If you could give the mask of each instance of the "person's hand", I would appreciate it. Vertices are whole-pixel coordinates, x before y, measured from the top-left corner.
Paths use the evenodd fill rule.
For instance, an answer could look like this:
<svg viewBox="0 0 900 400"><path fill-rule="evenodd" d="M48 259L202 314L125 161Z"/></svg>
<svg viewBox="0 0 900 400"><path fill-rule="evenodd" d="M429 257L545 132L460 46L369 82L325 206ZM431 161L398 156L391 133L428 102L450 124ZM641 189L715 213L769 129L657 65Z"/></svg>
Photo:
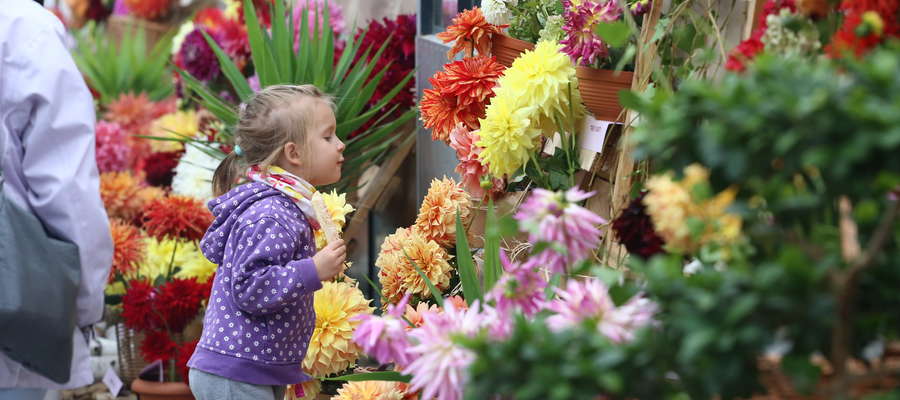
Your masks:
<svg viewBox="0 0 900 400"><path fill-rule="evenodd" d="M344 263L346 259L346 247L343 240L338 240L328 244L328 245L316 253L313 257L313 261L318 274L318 278L322 281L330 280L342 272Z"/></svg>

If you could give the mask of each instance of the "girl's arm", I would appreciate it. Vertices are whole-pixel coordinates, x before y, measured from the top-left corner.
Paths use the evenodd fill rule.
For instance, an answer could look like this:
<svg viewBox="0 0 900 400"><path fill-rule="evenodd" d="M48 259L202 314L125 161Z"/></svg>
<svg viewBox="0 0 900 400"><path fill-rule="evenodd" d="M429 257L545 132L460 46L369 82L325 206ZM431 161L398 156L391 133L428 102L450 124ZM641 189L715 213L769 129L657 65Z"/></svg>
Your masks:
<svg viewBox="0 0 900 400"><path fill-rule="evenodd" d="M312 258L291 260L299 243L289 231L272 218L264 217L251 224L241 226L235 233L239 240L228 245L237 247L234 251L230 261L232 276L225 279L230 281L233 299L239 309L253 315L262 315L279 311L286 306L294 305L303 294L314 292L322 287Z"/></svg>

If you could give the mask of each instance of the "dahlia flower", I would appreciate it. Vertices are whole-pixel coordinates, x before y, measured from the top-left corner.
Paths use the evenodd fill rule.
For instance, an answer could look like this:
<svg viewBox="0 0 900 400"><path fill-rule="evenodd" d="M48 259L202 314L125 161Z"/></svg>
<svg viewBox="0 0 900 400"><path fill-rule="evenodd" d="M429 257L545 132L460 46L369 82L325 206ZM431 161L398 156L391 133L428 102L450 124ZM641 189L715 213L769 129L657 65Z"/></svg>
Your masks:
<svg viewBox="0 0 900 400"><path fill-rule="evenodd" d="M204 149L202 144L192 143L188 143L185 148L185 151L175 170L175 176L172 181L172 192L176 194L193 197L205 201L213 198L212 187L212 180L214 172L221 160L209 154L212 149Z"/></svg>
<svg viewBox="0 0 900 400"><path fill-rule="evenodd" d="M454 170L460 175L461 180L460 185L471 194L473 198L482 198L484 195L484 190L481 186L481 178L489 174L488 167L484 165L478 157L482 149L474 144L481 139L480 138L477 131L469 131L465 126L460 124L450 132L449 139L449 146L456 151L456 155L459 163ZM493 178L492 183L491 192L499 192L503 190L504 185L501 179Z"/></svg>
<svg viewBox="0 0 900 400"><path fill-rule="evenodd" d="M339 194L334 190L329 193L321 193L322 198L334 224L340 229L343 229L346 223L346 216L350 213L354 211L354 208L346 202L346 193ZM323 248L326 244L325 231L320 229L315 231L315 237L317 248Z"/></svg>
<svg viewBox="0 0 900 400"><path fill-rule="evenodd" d="M460 106L466 106L473 103L484 103L493 96L493 90L506 67L496 61L495 57L480 56L467 58L444 65L443 74L440 75L440 82L434 87L439 87L442 95L456 97Z"/></svg>
<svg viewBox="0 0 900 400"><path fill-rule="evenodd" d="M544 128L546 133L554 133L565 127L545 126L547 121L553 121L555 116L563 116L568 119L579 120L585 112L578 89L578 80L575 75L575 68L567 55L561 52L562 45L547 41L540 41L533 50L527 51L518 57L499 80L499 87L495 89L496 96L516 100L519 105L535 106L540 117L535 116L531 118L532 128Z"/></svg>
<svg viewBox="0 0 900 400"><path fill-rule="evenodd" d="M449 288L452 268L448 261L452 258L447 254L446 250L435 242L427 239L415 230L411 230L406 238L400 242L401 248L397 251L382 252L376 261L376 266L380 267L379 280L382 286L382 294L389 302L398 302L404 294L411 293L422 298L432 297L431 292L413 265L414 262L435 286L439 290L445 290Z"/></svg>
<svg viewBox="0 0 900 400"><path fill-rule="evenodd" d="M170 338L168 333L164 330L154 330L146 333L141 343L140 348L141 354L146 362L151 362L161 360L165 361L171 359L177 350L177 344Z"/></svg>
<svg viewBox="0 0 900 400"><path fill-rule="evenodd" d="M408 293L398 304L389 304L385 313L381 317L370 314L361 315L357 319L361 322L353 334L353 340L366 353L372 356L381 364L395 363L402 366L409 364L410 360L407 350L410 344L406 333L409 327L408 323L403 320L403 312L409 300Z"/></svg>
<svg viewBox="0 0 900 400"><path fill-rule="evenodd" d="M150 130L150 136L165 139L181 139L194 136L198 131L198 117L195 111L191 110L189 111L179 111L165 115L155 120L152 124ZM164 140L151 140L151 147L154 152L178 151L183 149L184 145L180 141Z"/></svg>
<svg viewBox="0 0 900 400"><path fill-rule="evenodd" d="M565 0L566 8L564 15L566 23L562 28L567 35L560 43L564 46L562 51L570 56L574 63L588 66L593 64L598 57L608 57L608 47L594 31L598 23L615 21L621 17L621 10L616 3L616 0L609 0L601 3L590 0L586 0L576 6Z"/></svg>
<svg viewBox="0 0 900 400"><path fill-rule="evenodd" d="M425 323L424 317L426 313L433 312L442 312L443 310L435 304L429 304L425 302L419 302L415 308L408 304L405 305L406 309L402 317L412 325L412 327L408 326L404 327L406 331L420 327Z"/></svg>
<svg viewBox="0 0 900 400"><path fill-rule="evenodd" d="M184 279L195 278L202 283L209 281L217 266L206 259L195 242L172 239L159 240L151 236L144 239L145 256L138 264L138 268L126 276L127 279L140 279L152 282L161 276L167 276L170 262L174 268L180 268L175 277Z"/></svg>
<svg viewBox="0 0 900 400"><path fill-rule="evenodd" d="M663 253L662 248L665 244L661 237L655 232L651 218L646 212L646 207L643 202L644 197L647 193L646 191L630 202L628 206L621 211L620 215L613 220L612 227L618 241L624 245L629 253L638 255L646 260L656 254Z"/></svg>
<svg viewBox="0 0 900 400"><path fill-rule="evenodd" d="M316 316L316 324L303 365L304 370L313 376L322 377L342 371L354 364L360 354L361 350L353 340L353 332L361 322L358 316L371 314L374 309L357 286L345 282L323 282L323 287L314 294L314 305Z"/></svg>
<svg viewBox="0 0 900 400"><path fill-rule="evenodd" d="M573 280L568 281L565 290L557 288L558 298L548 303L546 308L556 313L546 319L547 324L551 329L559 331L581 323L585 320L597 321L597 331L618 344L632 339L635 331L640 328L654 323L652 318L657 310L656 304L638 295L627 301L625 305L617 308L609 295L607 286L597 279L591 278L583 281Z"/></svg>
<svg viewBox="0 0 900 400"><path fill-rule="evenodd" d="M146 133L151 123L157 116L158 109L154 103L150 100L146 93L141 93L137 95L126 93L121 95L106 106L107 111L104 115L104 119L111 122L118 123L125 132L129 135L142 135Z"/></svg>
<svg viewBox="0 0 900 400"><path fill-rule="evenodd" d="M195 278L184 279L176 278L163 283L158 289L158 294L156 298L156 309L163 317L166 322L167 329L173 332L180 332L198 315L203 301L209 297L205 285L199 284Z"/></svg>
<svg viewBox="0 0 900 400"><path fill-rule="evenodd" d="M183 155L183 151L172 151L170 152L159 152L153 153L144 159L143 166L143 170L145 174L145 180L149 185L159 187L170 187L175 174L175 169Z"/></svg>
<svg viewBox="0 0 900 400"><path fill-rule="evenodd" d="M141 215L144 204L147 199L139 194L146 189L141 187L139 179L130 172L114 172L102 173L100 176L100 194L107 212L110 217L120 218L128 223L136 220Z"/></svg>
<svg viewBox="0 0 900 400"><path fill-rule="evenodd" d="M307 25L310 37L315 35L314 29L317 25L321 30L324 24L325 0L300 0L294 7L293 14L294 26L295 52L299 48L300 30L302 23L301 17L307 15ZM334 1L328 1L329 24L336 37L342 35L345 29L345 23L342 8L338 2Z"/></svg>
<svg viewBox="0 0 900 400"><path fill-rule="evenodd" d="M708 184L708 170L696 164L692 164L684 169L685 178L680 182L673 181L671 174L653 176L647 182L646 187L649 191L643 199L646 209L652 220L655 230L665 241L668 249L691 254L707 243L732 243L740 237L742 224L739 216L726 212L736 196L736 189L730 188L705 201L695 200L692 195L694 186L699 184L704 185ZM696 236L692 233L688 223L689 220L702 223L701 232Z"/></svg>
<svg viewBox="0 0 900 400"><path fill-rule="evenodd" d="M424 128L432 130L432 140L447 141L451 130L459 124L463 124L471 129L477 129L479 125L478 118L485 115L485 105L480 103L471 103L467 105L461 105L456 97L442 95L439 79L443 77L444 72L438 72L435 76L429 79L435 89L424 89L420 106L421 118Z"/></svg>
<svg viewBox="0 0 900 400"><path fill-rule="evenodd" d="M485 298L495 301L497 311L502 314L507 314L514 309L519 309L527 316L532 316L543 309L544 301L544 290L548 283L539 270L536 258L532 258L523 264L511 262L502 250L500 256L505 272Z"/></svg>
<svg viewBox="0 0 900 400"><path fill-rule="evenodd" d="M601 232L598 226L607 223L603 218L575 203L591 197L594 193L585 193L576 188L572 188L565 192L553 192L543 189L536 189L522 205L515 217L520 223L521 229L529 234L529 241L551 243L549 247L534 257L539 265L547 266L555 273L564 272L566 268L590 257L591 253L600 243Z"/></svg>
<svg viewBox="0 0 900 400"><path fill-rule="evenodd" d="M100 173L123 171L130 167L131 159L131 149L129 145L129 139L126 133L119 124L103 121L98 121L96 125L96 148L95 152L98 169Z"/></svg>
<svg viewBox="0 0 900 400"><path fill-rule="evenodd" d="M137 330L150 330L159 328L163 325L159 315L154 310L153 305L156 295L156 291L150 282L141 280L135 280L128 283L128 287L122 298L122 315L123 321L126 327Z"/></svg>
<svg viewBox="0 0 900 400"><path fill-rule="evenodd" d="M456 243L456 217L458 212L463 224L467 224L471 216L470 210L471 202L470 195L451 178L444 178L440 180L433 179L428 191L423 200L413 229L423 235L426 240L432 240L444 247L450 247Z"/></svg>
<svg viewBox="0 0 900 400"><path fill-rule="evenodd" d="M345 383L342 387L337 390L337 395L330 398L333 400L403 400L404 394L396 382L380 381L354 381Z"/></svg>
<svg viewBox="0 0 900 400"><path fill-rule="evenodd" d="M114 248L112 268L110 272L109 281L111 282L116 275L122 276L126 276L136 269L139 262L144 258L145 254L144 235L138 228L117 218L111 218L109 224Z"/></svg>
<svg viewBox="0 0 900 400"><path fill-rule="evenodd" d="M379 71L390 65L379 82L368 103L368 107L374 107L415 68L415 54L416 20L415 15L406 14L397 16L394 20L385 18L380 22L376 20L370 21L368 27L358 29L355 35L355 40L361 40L360 49L371 49L367 56L369 62L375 57L375 51L387 42L387 46L382 53L380 58L376 62L375 71ZM383 111L387 112L396 107L393 113L397 116L415 105L415 78L411 78L399 92L384 106ZM355 61L359 62L363 55L364 51L359 51ZM375 119L371 119L366 125L375 124ZM363 132L363 126L356 131Z"/></svg>
<svg viewBox="0 0 900 400"><path fill-rule="evenodd" d="M475 144L483 149L477 156L494 176L510 175L525 164L536 150L541 134L540 130L533 127L531 119L536 111L534 107L519 107L515 97L498 96L493 98L484 118L480 122L481 128L479 132L480 139Z"/></svg>
<svg viewBox="0 0 900 400"><path fill-rule="evenodd" d="M200 200L189 197L174 195L170 195L153 201L145 205L143 212L143 226L148 234L162 240L168 238L180 238L191 241L200 240L213 220L212 215Z"/></svg>
<svg viewBox="0 0 900 400"><path fill-rule="evenodd" d="M477 51L478 55L486 55L490 51L491 41L491 35L496 34L502 34L502 28L507 27L504 25L494 25L487 22L484 17L480 8L476 6L469 10L465 10L452 19L452 24L445 31L437 34L437 38L442 40L445 43L454 42L453 47L447 52L448 60L454 58L460 51L466 51L466 56L474 56L473 51Z"/></svg>
<svg viewBox="0 0 900 400"><path fill-rule="evenodd" d="M476 357L474 352L454 342L452 337L457 336L473 337L488 327L490 321L482 315L480 305L476 302L467 310L458 310L453 304L447 302L442 313L428 312L424 313L424 324L420 327L412 330L408 333L415 343L408 350L414 359L402 372L411 375L410 390L415 391L421 390L423 399L454 400L461 400L463 390L468 380L467 370Z"/></svg>
<svg viewBox="0 0 900 400"><path fill-rule="evenodd" d="M220 69L217 57L207 42L202 33L202 28L197 28L186 36L179 51L178 56L179 62L187 72L195 78L203 82L208 82L213 80L219 76Z"/></svg>

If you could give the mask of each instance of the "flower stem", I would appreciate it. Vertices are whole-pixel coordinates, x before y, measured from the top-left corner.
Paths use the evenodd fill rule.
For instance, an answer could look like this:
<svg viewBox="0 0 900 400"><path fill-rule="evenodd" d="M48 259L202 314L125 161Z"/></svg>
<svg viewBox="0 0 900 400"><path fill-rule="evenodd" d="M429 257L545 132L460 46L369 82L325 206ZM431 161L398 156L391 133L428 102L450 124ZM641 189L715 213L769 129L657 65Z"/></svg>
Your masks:
<svg viewBox="0 0 900 400"><path fill-rule="evenodd" d="M166 276L167 280L168 280L172 279L173 275L173 268L175 255L176 255L179 242L177 239L175 239L172 253L168 267L167 275Z"/></svg>

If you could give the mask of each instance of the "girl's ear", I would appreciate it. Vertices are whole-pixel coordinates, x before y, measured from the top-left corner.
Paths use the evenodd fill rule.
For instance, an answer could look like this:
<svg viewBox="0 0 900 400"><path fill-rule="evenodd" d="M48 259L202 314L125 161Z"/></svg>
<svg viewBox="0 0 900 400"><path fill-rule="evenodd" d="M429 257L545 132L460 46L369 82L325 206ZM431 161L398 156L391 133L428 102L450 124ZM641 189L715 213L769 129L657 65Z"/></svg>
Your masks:
<svg viewBox="0 0 900 400"><path fill-rule="evenodd" d="M301 167L303 158L299 146L297 146L295 142L289 142L285 144L282 151L284 159L291 165L297 167Z"/></svg>

